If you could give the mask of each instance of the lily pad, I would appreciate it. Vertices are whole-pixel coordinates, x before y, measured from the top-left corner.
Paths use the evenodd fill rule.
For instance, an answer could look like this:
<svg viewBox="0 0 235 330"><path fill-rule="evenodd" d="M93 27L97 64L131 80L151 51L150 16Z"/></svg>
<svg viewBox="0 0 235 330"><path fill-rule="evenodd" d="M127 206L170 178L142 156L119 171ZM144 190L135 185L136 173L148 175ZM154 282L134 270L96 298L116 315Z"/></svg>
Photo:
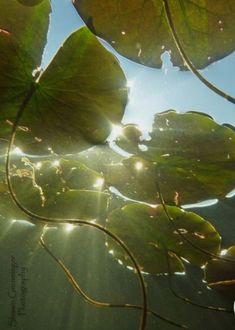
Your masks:
<svg viewBox="0 0 235 330"><path fill-rule="evenodd" d="M143 271L154 275L158 274L169 273L169 265L167 261L169 257L170 268L171 272L184 272L184 267L181 258L187 259L191 263L198 266L203 266L210 257L189 245L177 231L177 229L189 240L195 245L211 253L218 253L220 246L220 235L210 223L199 216L191 212L187 212L177 207L167 206L167 210L172 218L173 224L168 219L162 206L152 207L141 204L130 204L122 208L114 210L108 217L107 228L121 239L133 253L136 258L138 263ZM120 248L108 239L108 248L114 256L127 266L132 266L130 260Z"/></svg>
<svg viewBox="0 0 235 330"><path fill-rule="evenodd" d="M102 3L98 0L73 0L74 4L79 14L93 33L109 42L120 54L138 63L157 68L162 67L161 54L167 50L171 51L171 57L173 64L185 69L184 64L175 45L171 32L167 23L162 0L118 0L120 1L106 0L102 1ZM168 1L173 22L176 30L186 52L191 60L197 68L203 68L215 61L222 58L235 50L235 36L233 23L235 19L235 7L229 1L225 3L223 0L218 0L216 2L199 2L184 0L173 0Z"/></svg>
<svg viewBox="0 0 235 330"><path fill-rule="evenodd" d="M219 198L223 197L233 189L235 184L235 132L231 128L224 125L219 125L209 116L194 112L179 113L172 110L162 113L156 114L152 130L150 134L151 140L132 139L124 134L117 138L116 143L130 153L135 155L123 160L117 164L106 166L105 174L106 180L110 185L115 187L124 195L129 198L155 204L159 202L158 193L160 188L166 202L177 204L182 204L193 203L213 198Z"/></svg>
<svg viewBox="0 0 235 330"><path fill-rule="evenodd" d="M97 145L92 147L92 148L85 150L77 154L76 157L81 163L98 172L103 172L107 165L118 163L124 159L125 157L121 155L116 152L106 143L105 144ZM75 155L71 156L75 158Z"/></svg>
<svg viewBox="0 0 235 330"><path fill-rule="evenodd" d="M72 151L77 151L79 147L83 148L89 145L102 142L107 138L111 131L112 123L118 123L122 118L127 100L127 90L125 77L116 58L101 45L97 39L87 28L81 28L75 32L70 36L59 50L52 62L44 72L41 77L34 95L33 99L28 106L20 124L27 127L34 132L35 136L45 142L57 152L62 153L68 153Z"/></svg>
<svg viewBox="0 0 235 330"><path fill-rule="evenodd" d="M227 259L229 259L234 260L234 263L223 260L215 259L209 260L205 268L205 280L211 288L218 289L224 289L233 290L235 291L235 246L231 246L226 252L223 256Z"/></svg>
<svg viewBox="0 0 235 330"><path fill-rule="evenodd" d="M23 159L25 166L19 167L12 173L12 183L14 191L19 201L23 207L36 214L47 217L62 218L79 218L89 220L100 219L104 219L106 214L109 194L103 191L104 178L100 174L94 171L77 161L72 161L63 159L51 161L42 161L34 163L26 158Z"/></svg>
<svg viewBox="0 0 235 330"><path fill-rule="evenodd" d="M11 197L8 191L5 191L4 193L0 191L0 220L8 221L11 220L23 220L31 222L31 219L21 210L16 206Z"/></svg>
<svg viewBox="0 0 235 330"><path fill-rule="evenodd" d="M51 9L49 0L45 0L36 7L25 7L16 0L2 0L0 3L0 47L1 51L0 58L0 98L1 102L0 119L0 138L8 138L8 134L11 129L12 123L21 104L25 98L35 78L33 77L32 72L40 65L44 48L47 40L47 34L49 23L49 17Z"/></svg>
<svg viewBox="0 0 235 330"><path fill-rule="evenodd" d="M17 114L23 103L23 115L18 127L17 144L25 151L33 153L45 153L50 148L59 153L70 153L89 147L93 144L100 143L106 140L111 131L112 123L118 123L122 118L127 100L126 78L116 58L102 46L96 37L85 27L78 30L71 34L58 51L54 58L44 72L37 70L46 41L46 34L48 29L50 9L49 1L46 0L34 7L23 6L16 0L12 0L11 4L4 0L0 6L1 18L0 35L0 46L2 50L0 58L0 97L2 107L0 113L0 138L7 138Z"/></svg>

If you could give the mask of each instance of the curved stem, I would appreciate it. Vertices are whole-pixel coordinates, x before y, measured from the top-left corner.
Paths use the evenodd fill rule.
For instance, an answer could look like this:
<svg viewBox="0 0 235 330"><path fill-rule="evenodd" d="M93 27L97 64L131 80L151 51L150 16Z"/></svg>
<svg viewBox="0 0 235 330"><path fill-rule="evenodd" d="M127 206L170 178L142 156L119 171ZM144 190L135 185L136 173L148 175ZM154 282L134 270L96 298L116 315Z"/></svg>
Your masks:
<svg viewBox="0 0 235 330"><path fill-rule="evenodd" d="M51 256L64 272L67 277L76 291L77 292L88 302L97 307L101 307L120 308L126 308L142 310L142 306L131 304L116 304L101 302L93 299L88 296L82 289L71 273L61 260L56 257L45 243L42 236L41 235L40 241L39 241L42 246L50 256ZM189 329L186 325L182 325L172 321L160 315L154 311L148 308L147 313L156 317L168 323L177 327L185 329Z"/></svg>
<svg viewBox="0 0 235 330"><path fill-rule="evenodd" d="M141 289L142 297L142 315L140 325L140 330L145 330L147 321L147 296L146 289L142 273L135 258L123 241L111 232L102 226L88 221L77 219L67 219L67 220L59 218L49 218L35 214L23 206L22 206L17 197L14 191L11 180L10 173L10 156L11 152L14 142L18 125L23 114L36 89L37 83L33 82L25 98L20 107L15 120L13 124L10 138L7 150L6 157L6 168L5 166L6 174L6 179L8 187L11 197L13 201L20 210L30 217L33 222L35 222L35 219L43 223L64 224L68 223L73 224L84 225L89 226L95 228L109 236L112 239L117 242L130 258L133 264L138 277Z"/></svg>
<svg viewBox="0 0 235 330"><path fill-rule="evenodd" d="M234 104L235 104L235 98L227 94L211 83L200 74L195 67L187 55L184 49L176 31L170 10L168 0L162 0L166 18L168 24L173 38L176 46L183 60L187 66L190 71L195 75L196 75L198 79L210 89L214 92L230 102Z"/></svg>
<svg viewBox="0 0 235 330"><path fill-rule="evenodd" d="M168 211L163 197L161 191L160 187L159 182L156 182L156 186L159 197L160 198L160 202L163 208L165 213L168 220L171 224L178 235L192 247L198 251L199 251L204 254L211 257L212 258L222 260L228 262L235 263L235 259L231 259L218 255L215 254L206 250L195 244L189 239L187 238L185 234L183 234L175 224L174 220L171 216Z"/></svg>
<svg viewBox="0 0 235 330"><path fill-rule="evenodd" d="M169 258L167 252L167 251L165 248L167 262L168 272L168 281L169 287L174 296L180 299L189 304L193 305L197 307L214 311L219 312L233 313L233 312L232 308L231 310L227 309L224 307L213 306L203 305L199 303L195 302L188 298L182 296L175 291L173 287L172 277L170 265Z"/></svg>

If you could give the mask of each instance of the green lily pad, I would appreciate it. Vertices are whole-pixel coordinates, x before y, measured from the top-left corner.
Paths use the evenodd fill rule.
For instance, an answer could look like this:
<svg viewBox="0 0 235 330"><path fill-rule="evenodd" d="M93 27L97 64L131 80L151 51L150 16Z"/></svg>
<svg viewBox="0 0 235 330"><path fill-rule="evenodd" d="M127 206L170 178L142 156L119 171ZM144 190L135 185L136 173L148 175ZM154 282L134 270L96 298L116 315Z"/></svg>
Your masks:
<svg viewBox="0 0 235 330"><path fill-rule="evenodd" d="M89 168L85 165L75 160L67 160L62 159L60 162L59 168L61 172L61 178L66 182L66 186L67 186L71 189L88 189L97 191L103 190L104 186L104 180L103 175Z"/></svg>
<svg viewBox="0 0 235 330"><path fill-rule="evenodd" d="M90 168L98 172L103 172L106 166L112 164L118 163L124 159L125 157L119 154L112 149L110 147L107 143L106 144L98 145L92 147L92 148L85 150L81 152L76 156L79 161Z"/></svg>
<svg viewBox="0 0 235 330"><path fill-rule="evenodd" d="M218 289L224 289L235 290L235 250L235 246L231 246L226 252L223 256L227 259L229 259L234 260L234 263L223 260L215 259L209 260L205 268L205 280L211 288Z"/></svg>
<svg viewBox="0 0 235 330"><path fill-rule="evenodd" d="M166 202L170 203L181 204L193 203L213 198L219 198L223 197L233 189L235 184L235 132L229 127L217 124L211 117L200 113L190 112L181 114L172 110L162 113L156 114L152 130L150 134L151 140L145 140L132 139L124 134L116 139L118 146L135 155L121 161L117 164L106 166L105 173L106 180L110 185L115 187L124 195L129 198L155 204L159 201L158 194L159 186ZM137 129L135 134L139 134Z"/></svg>
<svg viewBox="0 0 235 330"><path fill-rule="evenodd" d="M157 188L156 183L156 173L151 163L139 157L134 157L134 156L123 160L119 163L116 163L112 165L107 165L104 169L104 174L105 180L108 185L117 189L123 196L136 201L142 201L147 202L151 204L155 204L159 201ZM168 193L172 193L172 191Z"/></svg>
<svg viewBox="0 0 235 330"><path fill-rule="evenodd" d="M123 126L121 130L121 135L117 136L116 140L115 141L118 146L124 150L130 153L138 154L139 152L139 145L141 142L140 138L142 134L142 133L138 126L133 124L132 124L123 125Z"/></svg>
<svg viewBox="0 0 235 330"><path fill-rule="evenodd" d="M184 268L181 258L187 259L191 263L198 266L204 265L210 256L199 251L188 244L177 231L177 229L189 240L196 246L211 253L218 253L220 246L220 235L210 223L199 216L191 212L186 212L179 208L171 206L167 206L167 210L172 218L174 226L168 219L162 206L152 207L141 204L130 204L122 208L114 210L108 217L107 228L121 239L133 253L136 258L138 263L143 271L152 274L158 274L169 273L169 266L167 260L169 257L170 268L171 272L183 272ZM124 264L128 266L132 266L130 261L121 248L108 239L108 247L112 254Z"/></svg>
<svg viewBox="0 0 235 330"><path fill-rule="evenodd" d="M235 132L227 126L217 124L210 116L205 114L196 112L177 113L174 109L155 115L152 131L150 132L151 140L142 142L149 148L146 153L149 160L158 160L168 154L170 158L175 157L179 158L192 159L199 162L212 162L210 163L235 161Z"/></svg>
<svg viewBox="0 0 235 330"><path fill-rule="evenodd" d="M80 218L85 220L104 219L107 211L109 194L103 191L104 185L104 180L102 175L89 168L77 161L72 161L63 159L51 161L41 161L34 163L27 158L23 158L24 166L16 168L12 174L12 183L14 191L19 201L23 207L36 214L47 217L62 218Z"/></svg>
<svg viewBox="0 0 235 330"><path fill-rule="evenodd" d="M122 118L127 100L127 94L126 79L117 59L101 45L97 38L85 27L78 30L71 34L59 50L45 71L35 70L40 63L45 44L49 21L50 7L49 1L46 0L34 7L23 6L16 0L9 2L4 0L0 6L1 17L0 36L0 46L2 50L0 58L0 97L2 107L0 113L0 138L7 138L17 113L24 101L24 113L18 126L17 143L24 151L35 153L45 153L50 148L59 153L70 153L104 141L110 133L113 123L118 123Z"/></svg>
<svg viewBox="0 0 235 330"><path fill-rule="evenodd" d="M68 153L79 150L79 148L86 148L92 144L101 143L107 138L111 131L112 124L120 121L123 115L127 99L127 90L125 77L116 58L102 46L87 28L81 28L71 35L60 49L51 63L41 76L33 97L26 110L20 125L28 127L33 132L36 137L59 153Z"/></svg>
<svg viewBox="0 0 235 330"><path fill-rule="evenodd" d="M89 190L70 190L57 196L56 196L52 211L48 210L48 214L51 216L58 216L66 219L70 218L86 220L95 220L104 221L106 217L107 213L107 207L108 203L109 195L108 193ZM52 204L48 208L52 209Z"/></svg>
<svg viewBox="0 0 235 330"><path fill-rule="evenodd" d="M11 220L25 220L30 222L31 220L25 213L16 206L11 197L8 191L2 192L0 190L0 220L8 221Z"/></svg>
<svg viewBox="0 0 235 330"><path fill-rule="evenodd" d="M173 64L185 69L184 64L176 47L167 23L162 0L121 0L117 1L109 0L102 1L102 3L98 0L75 0L73 2L79 14L93 33L109 42L120 54L138 63L157 68L161 67L162 62L160 57L163 52L167 50L171 50L171 57ZM168 1L172 18L177 32L186 53L197 68L203 68L215 61L222 58L235 50L235 37L233 24L235 17L235 7L231 4L222 0L218 0L216 2L199 2L184 0L173 0Z"/></svg>
<svg viewBox="0 0 235 330"><path fill-rule="evenodd" d="M0 3L0 47L1 51L0 58L0 98L1 102L0 119L0 138L7 138L16 114L21 104L25 98L35 78L33 77L32 72L40 65L44 48L47 40L47 34L49 23L49 17L51 9L49 0L45 0L36 7L29 7L23 6L16 0L2 0Z"/></svg>

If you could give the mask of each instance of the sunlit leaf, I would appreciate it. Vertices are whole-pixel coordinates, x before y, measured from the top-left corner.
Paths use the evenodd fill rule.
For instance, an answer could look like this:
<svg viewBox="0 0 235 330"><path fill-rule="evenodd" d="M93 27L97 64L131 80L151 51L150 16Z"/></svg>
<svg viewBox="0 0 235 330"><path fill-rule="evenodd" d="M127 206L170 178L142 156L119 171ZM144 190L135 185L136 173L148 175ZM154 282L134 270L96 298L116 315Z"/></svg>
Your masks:
<svg viewBox="0 0 235 330"><path fill-rule="evenodd" d="M198 266L203 266L210 257L210 256L189 245L177 231L177 229L189 240L198 247L212 253L218 253L220 245L220 237L218 233L210 223L199 216L191 212L186 212L179 208L171 206L167 206L167 210L172 218L174 223L170 222L162 206L160 205L154 208L143 204L131 204L119 209L115 210L108 216L107 228L121 238L137 259L138 263L143 271L153 274L169 273L169 266L166 259L169 258L171 272L180 272L184 271L184 267L180 259L181 257ZM120 248L108 240L108 247L116 258L121 260L123 264L131 266L130 260Z"/></svg>
<svg viewBox="0 0 235 330"><path fill-rule="evenodd" d="M109 195L108 193L89 190L70 190L57 196L55 199L54 209L53 212L49 212L50 214L54 214L54 216L58 215L63 218L77 218L85 220L104 220L106 215Z"/></svg>
<svg viewBox="0 0 235 330"><path fill-rule="evenodd" d="M95 143L103 142L111 132L112 123L116 123L121 120L127 100L127 90L125 77L116 58L104 48L87 28L82 28L71 34L57 53L52 61L43 73L35 70L40 63L45 44L49 20L50 6L47 0L34 7L22 6L17 0L13 0L8 7L8 1L3 0L0 7L2 17L0 29L0 44L1 48L0 61L0 95L2 108L0 114L1 123L0 127L1 133L0 138L6 138L20 108L24 104L23 109L24 113L19 125L17 137L18 145L26 151L45 153L47 149L52 147L57 153L76 151L80 148L85 148ZM44 149L40 151L40 142ZM34 69L35 78L31 75Z"/></svg>
<svg viewBox="0 0 235 330"><path fill-rule="evenodd" d="M227 289L232 290L232 288L235 292L235 264L231 262L224 260L213 259L208 261L206 265L205 272L205 279L208 284L211 288L218 289ZM235 262L235 246L231 246L226 252L223 256L224 258L234 260Z"/></svg>
<svg viewBox="0 0 235 330"><path fill-rule="evenodd" d="M208 116L198 113L187 113L181 114L174 111L169 111L162 113L156 114L152 130L150 134L151 139L145 140L131 139L123 134L117 138L116 143L130 153L136 155L123 160L117 164L106 166L105 174L107 182L111 185L115 186L121 193L130 198L155 204L159 201L158 194L160 189L166 202L178 204L194 203L207 199L224 197L228 193L234 188L235 178L235 132L229 127L217 124L213 119Z"/></svg>
<svg viewBox="0 0 235 330"><path fill-rule="evenodd" d="M104 180L102 176L98 173L81 164L80 162L61 159L61 160L32 162L24 156L23 161L24 165L17 167L13 173L12 178L13 189L21 205L28 210L36 214L48 217L62 218L64 219L73 217L74 218L88 219L90 220L100 218L104 219L106 213L109 194L103 191Z"/></svg>
<svg viewBox="0 0 235 330"><path fill-rule="evenodd" d="M86 147L91 144L103 142L107 138L111 131L112 123L119 122L122 118L127 99L126 79L116 58L102 46L87 28L81 28L72 34L65 42L41 77L32 100L28 106L21 122L22 126L29 127L37 138L51 147L57 152L66 152L77 151L79 146Z"/></svg>
<svg viewBox="0 0 235 330"><path fill-rule="evenodd" d="M178 66L185 67L177 50L167 23L162 0L118 0L120 1L106 0L102 1L102 3L98 0L74 0L74 5L78 12L92 32L108 41L119 53L139 63L152 67L160 67L162 62L160 57L164 51L170 50L173 63ZM235 48L235 36L234 31L235 7L232 0L226 1L220 0L214 1L208 1L168 0L170 10L174 24L184 48L189 57L197 68L202 68L232 52Z"/></svg>
<svg viewBox="0 0 235 330"><path fill-rule="evenodd" d="M101 144L103 145L98 145L91 148L87 150L85 150L81 152L76 156L78 160L90 168L96 170L94 171L103 172L105 167L108 165L120 162L122 160L126 157L122 156L116 152L107 144Z"/></svg>

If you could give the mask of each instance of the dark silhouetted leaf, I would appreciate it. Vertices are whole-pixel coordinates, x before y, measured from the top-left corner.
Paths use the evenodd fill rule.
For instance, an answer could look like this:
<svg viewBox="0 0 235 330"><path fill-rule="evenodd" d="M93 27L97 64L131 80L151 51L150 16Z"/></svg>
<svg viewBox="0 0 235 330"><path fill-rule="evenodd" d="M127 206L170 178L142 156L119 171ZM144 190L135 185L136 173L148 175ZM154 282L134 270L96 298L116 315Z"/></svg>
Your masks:
<svg viewBox="0 0 235 330"><path fill-rule="evenodd" d="M164 11L162 0L121 0L117 1L109 0L105 0L101 2L98 0L74 0L75 7L92 32L108 41L119 53L139 63L152 67L160 67L162 62L160 57L164 51L170 50L173 63L178 66L185 68L181 58L177 50L167 23ZM233 0L223 1L223 0L200 2L184 0L168 0L172 17L174 24L184 48L189 57L197 68L202 68L234 51L235 47L235 36L234 29L235 9Z"/></svg>
<svg viewBox="0 0 235 330"><path fill-rule="evenodd" d="M107 228L118 236L128 247L137 259L138 263L143 271L152 274L160 274L169 272L169 268L166 257L169 258L170 266L172 272L180 272L184 271L184 267L180 259L181 257L198 266L203 266L210 257L189 245L179 234L176 229L178 229L189 240L198 247L212 253L218 253L220 245L220 236L213 226L208 222L199 216L191 212L186 212L179 208L171 206L167 206L168 211L173 220L174 225L169 221L162 206L160 205L154 208L143 204L131 204L119 209L115 210L108 216ZM108 247L114 257L121 260L124 265L131 266L130 260L121 249L108 239Z"/></svg>
<svg viewBox="0 0 235 330"><path fill-rule="evenodd" d="M231 262L226 262L228 261L224 260L213 259L208 261L205 268L205 279L208 283L208 284L211 288L220 289L227 289L231 290L232 288L235 292L235 264ZM226 252L223 256L227 259L230 259L235 261L235 246L231 246Z"/></svg>
<svg viewBox="0 0 235 330"><path fill-rule="evenodd" d="M0 47L1 51L0 56L0 97L1 101L0 118L0 138L7 138L9 131L21 104L25 98L32 83L35 78L32 75L32 71L40 65L44 47L45 47L47 34L49 23L49 15L51 10L49 0L45 0L39 5L35 7L25 7L16 0L1 0L0 5Z"/></svg>

